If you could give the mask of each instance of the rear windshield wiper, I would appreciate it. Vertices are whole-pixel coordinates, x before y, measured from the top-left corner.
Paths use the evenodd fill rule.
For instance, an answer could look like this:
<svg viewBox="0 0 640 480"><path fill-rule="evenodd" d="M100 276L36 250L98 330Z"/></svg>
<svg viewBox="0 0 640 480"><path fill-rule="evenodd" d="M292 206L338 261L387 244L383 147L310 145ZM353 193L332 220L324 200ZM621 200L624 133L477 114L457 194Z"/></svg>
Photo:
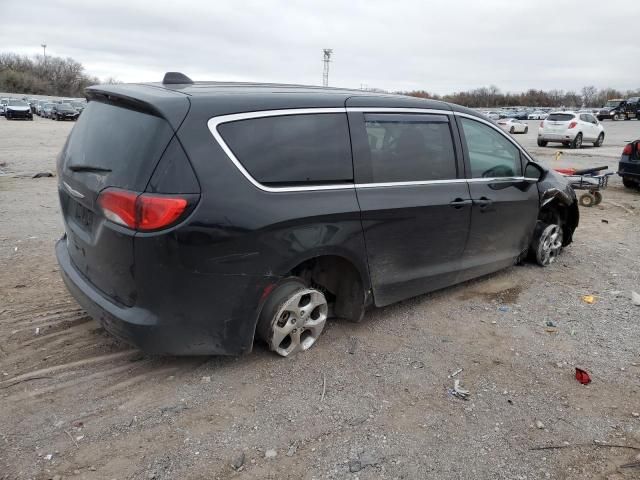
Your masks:
<svg viewBox="0 0 640 480"><path fill-rule="evenodd" d="M82 172L103 173L108 173L112 171L111 169L100 167L84 165L72 165L68 167L70 171L77 172Z"/></svg>

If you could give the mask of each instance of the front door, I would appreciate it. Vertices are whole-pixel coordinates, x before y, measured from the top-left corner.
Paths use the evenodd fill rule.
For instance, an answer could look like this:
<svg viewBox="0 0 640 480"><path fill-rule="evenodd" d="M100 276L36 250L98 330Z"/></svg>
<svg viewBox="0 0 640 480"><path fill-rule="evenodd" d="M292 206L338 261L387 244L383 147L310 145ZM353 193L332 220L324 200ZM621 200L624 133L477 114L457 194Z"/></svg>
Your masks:
<svg viewBox="0 0 640 480"><path fill-rule="evenodd" d="M388 304L454 283L466 241L471 213L471 202L460 155L455 153L461 150L453 115L412 113L388 113L350 109L349 117L353 148L357 197L359 202L375 302L379 306Z"/></svg>
<svg viewBox="0 0 640 480"><path fill-rule="evenodd" d="M523 163L520 149L496 127L475 119L459 116L458 121L462 138L468 181L472 203L471 224L468 241L464 253L464 265L459 280L463 280L492 272L512 264L521 253L527 249L536 224L539 206L538 190L534 179L526 179L523 175Z"/></svg>

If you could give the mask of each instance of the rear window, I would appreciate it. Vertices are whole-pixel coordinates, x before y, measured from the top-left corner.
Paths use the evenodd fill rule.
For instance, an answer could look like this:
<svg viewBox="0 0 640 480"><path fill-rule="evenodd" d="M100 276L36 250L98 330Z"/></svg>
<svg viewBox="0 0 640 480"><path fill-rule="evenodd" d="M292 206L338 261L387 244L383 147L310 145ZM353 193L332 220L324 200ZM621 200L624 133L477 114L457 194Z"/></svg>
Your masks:
<svg viewBox="0 0 640 480"><path fill-rule="evenodd" d="M353 172L349 134L346 114L310 114L308 115L291 115L250 119L221 124L218 129L224 140L247 171L259 182L267 185L318 184L349 182L353 181Z"/></svg>
<svg viewBox="0 0 640 480"><path fill-rule="evenodd" d="M144 113L91 100L88 104L71 133L66 151L64 167L71 170L88 170L95 169L104 173L105 186L113 186L140 191L144 189L157 162L173 135L173 131L164 119ZM70 108L64 104L58 108Z"/></svg>
<svg viewBox="0 0 640 480"><path fill-rule="evenodd" d="M554 121L569 121L573 119L575 115L574 114L560 113L551 113L547 118L547 120Z"/></svg>
<svg viewBox="0 0 640 480"><path fill-rule="evenodd" d="M371 170L373 182L392 182L455 179L457 175L455 155L451 134L447 117L443 115L426 115L366 114L365 125L371 157Z"/></svg>

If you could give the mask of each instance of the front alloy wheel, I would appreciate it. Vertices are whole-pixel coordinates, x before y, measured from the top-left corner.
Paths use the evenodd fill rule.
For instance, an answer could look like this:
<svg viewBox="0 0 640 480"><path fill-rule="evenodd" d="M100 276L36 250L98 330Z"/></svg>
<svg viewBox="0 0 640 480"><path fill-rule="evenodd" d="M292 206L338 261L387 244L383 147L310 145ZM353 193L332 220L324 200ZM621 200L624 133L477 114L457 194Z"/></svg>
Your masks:
<svg viewBox="0 0 640 480"><path fill-rule="evenodd" d="M324 294L320 291L312 288L308 288L300 281L296 279L291 279L274 290L265 304L258 325L258 334L268 345L271 350L284 357L309 349L319 338L324 328L328 315L328 304Z"/></svg>
<svg viewBox="0 0 640 480"><path fill-rule="evenodd" d="M554 262L562 250L563 234L561 226L557 224L547 224L540 231L534 243L535 253L535 257L538 264L542 266L547 266Z"/></svg>

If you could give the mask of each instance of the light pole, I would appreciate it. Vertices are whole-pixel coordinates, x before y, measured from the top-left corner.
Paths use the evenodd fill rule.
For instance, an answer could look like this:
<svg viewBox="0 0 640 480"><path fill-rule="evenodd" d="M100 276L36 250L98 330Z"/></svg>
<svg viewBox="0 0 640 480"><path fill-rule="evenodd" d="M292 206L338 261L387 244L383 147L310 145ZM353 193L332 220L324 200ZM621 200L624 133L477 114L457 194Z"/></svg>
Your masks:
<svg viewBox="0 0 640 480"><path fill-rule="evenodd" d="M45 44L41 44L41 46L43 49L43 57L46 64L46 49L47 45Z"/></svg>

